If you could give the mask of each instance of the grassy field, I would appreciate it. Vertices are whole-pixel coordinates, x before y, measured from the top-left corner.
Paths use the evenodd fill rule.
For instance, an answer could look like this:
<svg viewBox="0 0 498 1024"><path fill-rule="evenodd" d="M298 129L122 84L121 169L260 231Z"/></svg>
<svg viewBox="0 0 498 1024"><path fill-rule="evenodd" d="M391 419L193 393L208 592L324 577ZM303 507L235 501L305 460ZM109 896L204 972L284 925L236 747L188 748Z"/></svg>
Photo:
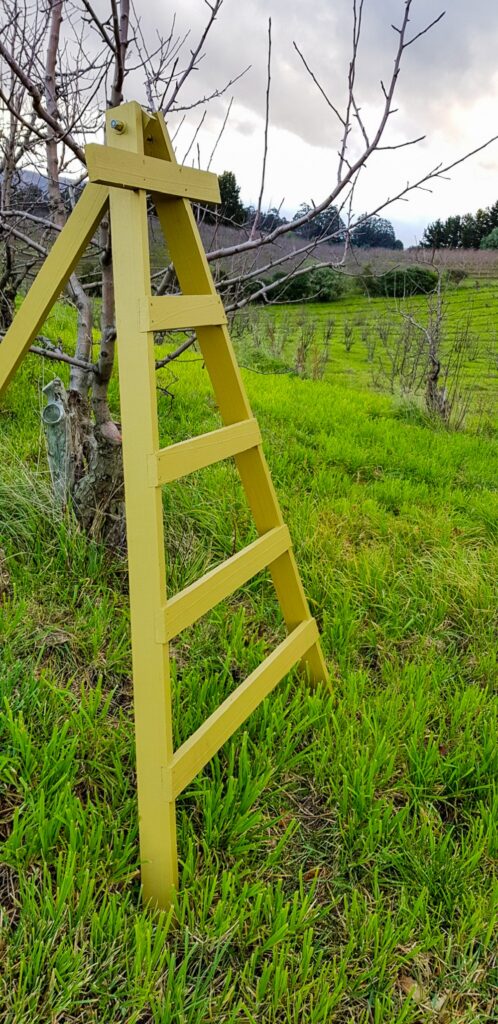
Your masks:
<svg viewBox="0 0 498 1024"><path fill-rule="evenodd" d="M388 298L368 298L356 288L338 301L329 304L285 305L278 307L248 307L237 315L235 336L242 361L261 369L295 367L297 350L313 335L306 361L308 376L319 371L320 355L327 337L329 358L324 373L326 379L356 388L360 385L400 393L403 381L391 371L402 355L396 343L406 328L407 316L424 327L428 324L431 306L435 306L435 296L415 296L402 301ZM462 363L456 384L460 394L460 405L470 406L465 425L472 429L478 423L496 425L498 409L498 281L470 277L458 286L448 288L443 295L441 382L447 367L449 388L455 381L458 364ZM418 387L410 390L410 398L417 400L423 395L424 380L421 373ZM416 349L422 333L412 328L412 350Z"/></svg>
<svg viewBox="0 0 498 1024"><path fill-rule="evenodd" d="M0 945L0 1021L4 1024L347 1024L477 1024L497 1020L497 683L498 453L494 438L439 430L397 400L369 389L361 373L328 374L322 382L243 371L313 610L322 628L333 692L311 691L292 673L177 801L182 886L172 912L152 916L140 906L126 563L79 533L70 515L59 515L50 499L39 419L40 387L55 371L30 356L0 407L0 563L1 701L0 805L2 934ZM187 632L174 648L175 742L185 739L273 646L283 632L269 581L263 575ZM255 536L234 468L226 462L167 489L165 499L169 587L176 591ZM175 397L159 392L162 440L181 439L220 423L201 363L191 357L158 375ZM59 307L50 326L54 337L70 332L71 324Z"/></svg>

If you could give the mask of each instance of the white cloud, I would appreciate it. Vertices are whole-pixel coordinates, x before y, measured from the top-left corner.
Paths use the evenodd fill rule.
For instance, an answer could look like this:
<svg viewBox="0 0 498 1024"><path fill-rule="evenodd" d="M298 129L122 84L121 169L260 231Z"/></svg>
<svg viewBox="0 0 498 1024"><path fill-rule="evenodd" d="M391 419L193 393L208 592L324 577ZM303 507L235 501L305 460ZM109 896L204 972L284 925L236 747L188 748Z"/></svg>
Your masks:
<svg viewBox="0 0 498 1024"><path fill-rule="evenodd" d="M336 155L340 126L304 70L292 44L295 39L334 102L340 107L344 101L351 32L351 0L239 0L227 0L207 42L205 59L190 82L188 97L203 95L221 86L249 63L252 69L233 88L235 99L230 120L215 159L217 169L233 169L241 185L244 201L254 201L259 190L266 74L267 17L272 15L273 45L270 142L265 200L267 205L278 205L284 197L285 207L293 211L302 200L320 200L329 190L337 165ZM495 70L498 45L498 17L489 0L453 0L443 21L405 52L397 97L398 112L392 119L386 140L393 143L425 133L428 138L421 146L376 156L361 176L355 203L357 211L369 208L439 162L448 162L476 146L494 133L498 100L498 75ZM433 193L415 193L408 206L398 203L391 213L407 243L413 242L413 234L434 217L486 205L497 198L498 149L498 144L451 174L451 182L436 182ZM366 0L358 79L358 96L368 125L376 124L381 101L380 79L388 80L397 39L390 22L399 23L405 0ZM199 135L202 157L207 160L221 125L226 108L225 99L214 102ZM183 0L177 26L191 27L192 39L197 36L206 17L206 5L200 0ZM413 0L411 28L415 33L441 11L435 0ZM157 6L152 26L152 6L142 15L150 30L168 28L164 5ZM192 114L178 136L179 156L186 150L197 120Z"/></svg>

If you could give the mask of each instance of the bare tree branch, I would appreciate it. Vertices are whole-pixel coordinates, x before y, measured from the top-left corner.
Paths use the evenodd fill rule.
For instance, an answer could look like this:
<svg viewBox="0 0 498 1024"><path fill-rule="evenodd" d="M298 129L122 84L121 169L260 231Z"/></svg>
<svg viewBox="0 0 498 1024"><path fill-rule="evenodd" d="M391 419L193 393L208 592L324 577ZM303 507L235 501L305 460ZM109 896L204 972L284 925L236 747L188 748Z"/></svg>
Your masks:
<svg viewBox="0 0 498 1024"><path fill-rule="evenodd" d="M94 365L86 361L68 355L58 348L48 349L43 347L31 346L29 350L32 353L47 359L64 363L72 367L83 370L87 373L91 372L95 373L97 369Z"/></svg>
<svg viewBox="0 0 498 1024"><path fill-rule="evenodd" d="M53 130L57 138L61 140L63 139L69 147L82 163L85 163L84 151L75 141L69 132L62 126L58 120L51 116L43 103L41 94L39 90L20 66L0 38L0 54L19 79L32 99L34 108L39 117Z"/></svg>
<svg viewBox="0 0 498 1024"><path fill-rule="evenodd" d="M160 360L156 360L155 366L156 370L161 369L178 358L182 354L195 344L196 338L196 334L190 334L184 342L172 353Z"/></svg>
<svg viewBox="0 0 498 1024"><path fill-rule="evenodd" d="M334 113L342 125L345 128L345 120L328 96L325 90L318 80L315 74L307 62L303 54L295 41L293 41L293 45L301 60L306 70L312 79L314 83L330 108Z"/></svg>
<svg viewBox="0 0 498 1024"><path fill-rule="evenodd" d="M191 58L187 66L176 82L171 97L164 105L162 111L164 115L172 108L181 89L187 79L195 66L208 35L217 16L223 4L223 0L214 0L214 4L210 4L205 0L211 11L209 18L202 34L196 46L191 52Z"/></svg>
<svg viewBox="0 0 498 1024"><path fill-rule="evenodd" d="M432 21L423 29L417 33L410 39L405 43L404 48L406 49L427 33L440 22L447 12L443 11Z"/></svg>
<svg viewBox="0 0 498 1024"><path fill-rule="evenodd" d="M267 85L266 90L265 113L264 144L261 177L261 182L258 203L251 231L250 238L253 239L257 230L261 211L265 183L266 165L268 149L268 135L270 102L271 76L271 18L268 19L268 50L267 73Z"/></svg>
<svg viewBox="0 0 498 1024"><path fill-rule="evenodd" d="M225 130L231 111L233 103L233 97L231 97L228 105L227 110L218 135L216 139L212 149L208 160L206 169L209 171L215 154L217 149Z"/></svg>
<svg viewBox="0 0 498 1024"><path fill-rule="evenodd" d="M88 13L92 22L98 29L104 41L111 52L114 52L114 42L104 25L99 18L94 8L90 3L89 0L81 0Z"/></svg>

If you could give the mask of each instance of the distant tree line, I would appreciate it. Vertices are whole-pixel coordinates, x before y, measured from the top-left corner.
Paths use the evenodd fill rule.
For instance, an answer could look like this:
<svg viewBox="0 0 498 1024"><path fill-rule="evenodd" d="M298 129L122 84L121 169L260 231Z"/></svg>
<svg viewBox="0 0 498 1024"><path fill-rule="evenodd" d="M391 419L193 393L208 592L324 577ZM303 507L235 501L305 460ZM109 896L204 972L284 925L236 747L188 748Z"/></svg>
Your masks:
<svg viewBox="0 0 498 1024"><path fill-rule="evenodd" d="M258 213L253 206L244 206L240 196L240 188L232 171L224 171L219 177L221 202L219 206L210 205L205 209L204 218L209 223L220 221L237 227L244 225L251 228L257 215L257 229L262 232L269 232L282 225L290 223L275 207ZM357 218L358 226L350 229L350 237L352 244L359 248L374 248L403 249L403 244L396 236L392 224L386 219L376 216L363 215ZM330 243L343 243L346 235L346 227L336 207L332 206L296 228L296 234L305 239ZM313 209L308 203L302 203L292 219L297 222Z"/></svg>
<svg viewBox="0 0 498 1024"><path fill-rule="evenodd" d="M426 227L421 243L423 247L436 249L443 248L481 249L492 248L498 248L498 201L491 206L484 209L478 209L475 214L469 213L451 216L444 221L438 219Z"/></svg>
<svg viewBox="0 0 498 1024"><path fill-rule="evenodd" d="M238 227L251 227L256 216L255 206L244 206L240 196L240 188L232 171L225 171L218 176L221 201L220 205L208 204L203 208L203 219L208 223L220 222ZM385 218L363 214L357 218L357 226L350 229L350 243L359 248L403 249L403 244L396 236L392 224ZM309 221L295 228L295 233L305 239L316 242L322 240L327 243L345 243L346 227L336 207L332 206ZM12 186L16 208L35 210L42 215L50 208L45 179L32 173L19 172ZM302 202L291 221L281 215L280 210L274 207L259 213L257 227L260 232L267 233L282 225L300 221L313 207ZM73 185L68 178L60 180L60 192L67 214L71 210L82 191L82 185Z"/></svg>

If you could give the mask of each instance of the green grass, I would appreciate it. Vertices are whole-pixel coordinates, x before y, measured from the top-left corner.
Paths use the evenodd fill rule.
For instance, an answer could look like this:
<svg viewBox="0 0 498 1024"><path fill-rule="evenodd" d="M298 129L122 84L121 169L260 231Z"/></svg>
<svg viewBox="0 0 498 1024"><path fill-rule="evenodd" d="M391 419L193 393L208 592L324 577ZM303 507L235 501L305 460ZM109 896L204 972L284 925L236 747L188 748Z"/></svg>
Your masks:
<svg viewBox="0 0 498 1024"><path fill-rule="evenodd" d="M310 690L292 673L177 801L182 885L172 912L151 916L140 903L126 566L119 553L106 553L52 507L38 419L39 387L54 371L32 357L25 362L0 409L1 670L0 804L2 935L0 947L0 1021L4 1024L115 1024L304 1024L486 1023L496 1018L497 820L497 448L493 439L437 430L393 399L362 387L244 373L312 607L320 623L333 681L332 693ZM175 741L185 738L272 647L283 631L269 581L263 576L184 634L174 650ZM180 588L253 537L252 523L234 468L227 462L174 485L164 493L170 591ZM159 392L162 439L180 439L219 424L200 361L175 365L174 402ZM58 307L53 332L69 336L72 323Z"/></svg>
<svg viewBox="0 0 498 1024"><path fill-rule="evenodd" d="M348 293L338 301L327 304L285 305L273 307L251 307L239 313L235 336L242 361L263 369L272 368L272 358L276 369L295 364L296 350L303 335L313 326L317 352L321 349L327 325L331 326L330 356L325 373L326 379L356 388L360 385L386 387L389 383L389 371L397 337L401 334L405 323L401 314L410 314L417 323L427 324L429 303L436 298L429 296L416 296L402 300L387 298L366 298L352 282ZM455 342L464 343L466 354L461 374L460 387L472 391L472 407L485 406L487 419L496 424L498 371L498 282L492 279L483 283L470 277L458 286L446 290L443 301L444 315L442 331L442 361L443 373L448 362L452 368L456 360ZM390 333L386 344L379 335L379 325L390 324ZM312 372L313 345L307 359L308 374ZM399 390L399 379L393 383L393 391ZM455 376L450 368L449 384ZM379 373L380 363L385 372Z"/></svg>

